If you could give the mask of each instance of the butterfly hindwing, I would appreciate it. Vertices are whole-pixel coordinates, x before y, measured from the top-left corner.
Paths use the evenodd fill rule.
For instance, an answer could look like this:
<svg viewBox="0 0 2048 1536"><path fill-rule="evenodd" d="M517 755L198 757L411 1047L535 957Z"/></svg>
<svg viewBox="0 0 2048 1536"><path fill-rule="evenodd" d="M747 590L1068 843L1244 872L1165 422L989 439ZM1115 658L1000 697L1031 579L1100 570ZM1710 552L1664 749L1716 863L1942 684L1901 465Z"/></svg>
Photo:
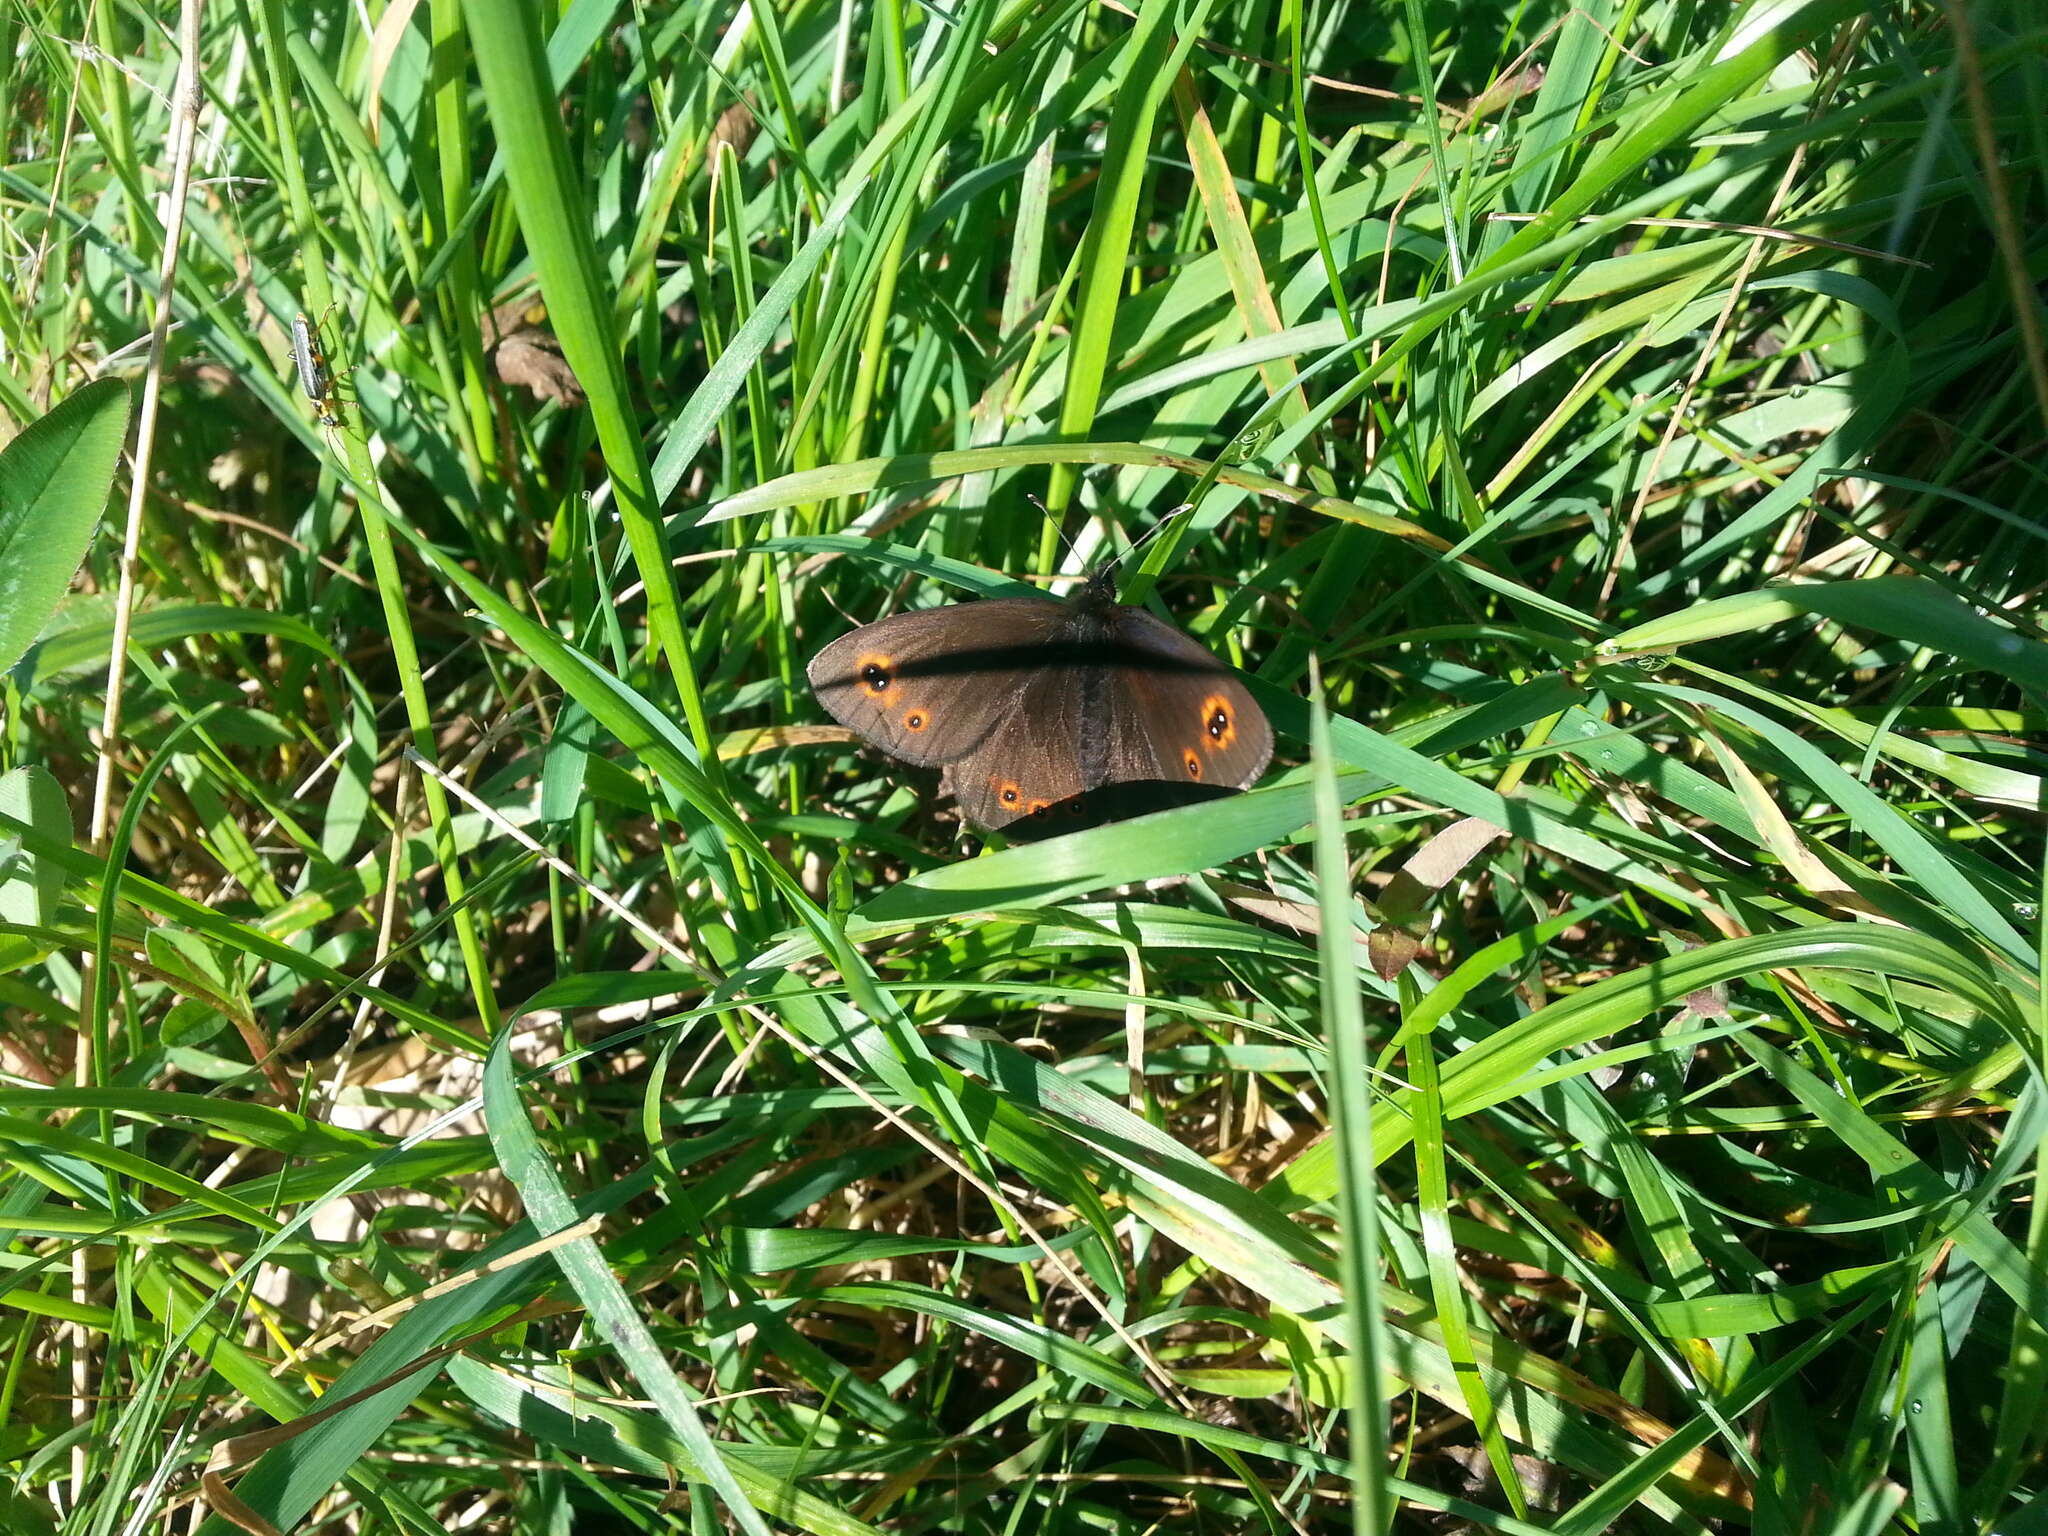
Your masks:
<svg viewBox="0 0 2048 1536"><path fill-rule="evenodd" d="M1080 667L1050 666L1033 673L1014 697L1014 706L971 755L948 766L944 780L964 815L972 824L999 831L1028 820L1043 824L1073 823L1082 793L1092 786L1083 781L1079 742L1086 725L1081 705L1084 695Z"/></svg>

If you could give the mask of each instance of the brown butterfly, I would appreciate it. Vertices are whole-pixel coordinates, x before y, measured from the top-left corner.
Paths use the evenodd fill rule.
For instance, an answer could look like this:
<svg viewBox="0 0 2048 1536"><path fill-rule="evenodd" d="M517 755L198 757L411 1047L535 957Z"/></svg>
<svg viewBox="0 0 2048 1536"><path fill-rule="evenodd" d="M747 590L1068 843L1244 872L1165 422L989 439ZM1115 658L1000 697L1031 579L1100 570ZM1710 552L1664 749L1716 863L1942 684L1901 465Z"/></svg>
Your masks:
<svg viewBox="0 0 2048 1536"><path fill-rule="evenodd" d="M1015 837L1039 837L1241 790L1259 779L1272 755L1272 733L1266 718L1234 672L1190 637L1141 609L1116 603L1112 577L1105 570L1065 601L1039 597L995 599L903 613L857 629L824 647L807 668L813 691L836 719L891 755L914 765L944 767L943 781L970 822Z"/></svg>

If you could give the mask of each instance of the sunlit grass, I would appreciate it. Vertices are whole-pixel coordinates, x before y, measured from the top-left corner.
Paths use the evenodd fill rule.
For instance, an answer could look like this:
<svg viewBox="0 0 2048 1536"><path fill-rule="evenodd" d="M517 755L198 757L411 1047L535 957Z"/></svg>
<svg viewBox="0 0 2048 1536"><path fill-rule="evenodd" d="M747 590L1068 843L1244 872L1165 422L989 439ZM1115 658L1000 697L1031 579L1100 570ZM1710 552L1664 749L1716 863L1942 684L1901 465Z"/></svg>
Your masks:
<svg viewBox="0 0 2048 1536"><path fill-rule="evenodd" d="M192 186L166 290L161 197L174 178L176 33L109 10L22 11L6 78L0 408L11 433L104 373L132 381L151 445L116 739L102 739L131 457L64 605L28 592L74 558L57 516L105 466L1 464L0 634L42 635L4 682L0 1257L1 1531L1351 1531L1355 1528L2010 1533L2042 1520L2048 1290L2041 925L2047 365L2039 313L2048 36L2023 10L1336 8L1182 0L564 11L479 0L407 13L318 5L201 15ZM1189 502L1119 583L1246 672L1280 747L1254 792L1032 846L968 838L935 785L824 724L803 666L855 623L1072 577ZM303 310L338 376L327 424L285 354Z"/></svg>

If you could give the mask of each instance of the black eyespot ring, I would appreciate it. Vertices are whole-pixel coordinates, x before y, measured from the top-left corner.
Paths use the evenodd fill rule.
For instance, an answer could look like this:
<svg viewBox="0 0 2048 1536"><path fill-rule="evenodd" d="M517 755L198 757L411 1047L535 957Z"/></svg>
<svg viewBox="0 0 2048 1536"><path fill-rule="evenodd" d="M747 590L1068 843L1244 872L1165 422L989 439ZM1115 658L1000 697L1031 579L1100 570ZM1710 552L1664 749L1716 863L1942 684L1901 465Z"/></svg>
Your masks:
<svg viewBox="0 0 2048 1536"><path fill-rule="evenodd" d="M888 672L878 664L870 663L862 667L860 674L862 683L872 690L880 691L887 688L890 680Z"/></svg>
<svg viewBox="0 0 2048 1536"><path fill-rule="evenodd" d="M1208 734L1215 739L1220 739L1230 726L1228 712L1219 706L1210 716L1207 723Z"/></svg>

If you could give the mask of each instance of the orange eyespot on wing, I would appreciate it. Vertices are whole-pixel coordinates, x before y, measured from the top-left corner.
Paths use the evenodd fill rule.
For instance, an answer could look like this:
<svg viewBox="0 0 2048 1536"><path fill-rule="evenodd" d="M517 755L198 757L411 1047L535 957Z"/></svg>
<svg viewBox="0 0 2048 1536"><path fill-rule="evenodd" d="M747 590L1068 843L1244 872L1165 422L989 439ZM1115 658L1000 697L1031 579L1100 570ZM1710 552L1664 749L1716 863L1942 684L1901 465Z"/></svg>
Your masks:
<svg viewBox="0 0 2048 1536"><path fill-rule="evenodd" d="M1237 726L1235 713L1228 698L1220 693L1212 693L1202 700L1200 716L1203 743L1207 750L1220 751L1228 748L1237 740Z"/></svg>
<svg viewBox="0 0 2048 1536"><path fill-rule="evenodd" d="M856 660L855 677L862 692L871 698L880 700L886 696L895 678L895 659L886 653L866 652Z"/></svg>
<svg viewBox="0 0 2048 1536"><path fill-rule="evenodd" d="M925 710L913 708L904 713L902 724L905 729L914 733L924 731L930 723L930 716Z"/></svg>
<svg viewBox="0 0 2048 1536"><path fill-rule="evenodd" d="M1201 761L1195 752L1191 749L1183 752L1183 764L1189 776L1194 779L1201 779L1203 771Z"/></svg>

